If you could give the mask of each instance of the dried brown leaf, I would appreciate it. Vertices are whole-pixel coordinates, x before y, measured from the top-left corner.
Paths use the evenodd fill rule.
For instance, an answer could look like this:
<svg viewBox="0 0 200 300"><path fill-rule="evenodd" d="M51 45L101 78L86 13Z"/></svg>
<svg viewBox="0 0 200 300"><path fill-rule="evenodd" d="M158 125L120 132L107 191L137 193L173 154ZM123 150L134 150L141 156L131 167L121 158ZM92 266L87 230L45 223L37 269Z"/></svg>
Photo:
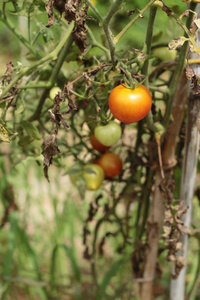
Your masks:
<svg viewBox="0 0 200 300"><path fill-rule="evenodd" d="M61 15L65 10L65 8L66 0L54 0L54 8L59 12L60 12Z"/></svg>
<svg viewBox="0 0 200 300"><path fill-rule="evenodd" d="M180 47L187 41L188 41L188 38L187 38L183 36L181 36L181 37L173 39L169 44L168 46L170 50L174 50Z"/></svg>
<svg viewBox="0 0 200 300"><path fill-rule="evenodd" d="M172 254L168 256L168 260L172 262L174 262L176 260L175 255Z"/></svg>
<svg viewBox="0 0 200 300"><path fill-rule="evenodd" d="M164 232L163 237L165 238L169 238L170 235L172 230L171 226L163 226L163 230Z"/></svg>
<svg viewBox="0 0 200 300"><path fill-rule="evenodd" d="M165 210L164 217L164 222L167 223L168 222L172 224L173 223L173 219L172 214L170 209L166 209L168 210Z"/></svg>
<svg viewBox="0 0 200 300"><path fill-rule="evenodd" d="M187 207L183 208L183 209L178 211L176 215L177 215L178 218L181 218L183 215L184 214L187 212L188 208L189 207Z"/></svg>
<svg viewBox="0 0 200 300"><path fill-rule="evenodd" d="M49 181L48 172L48 170L50 166L51 165L53 160L53 156L54 156L61 153L57 145L57 140L56 138L57 132L56 130L51 133L51 134L47 136L43 142L42 147L42 154L44 157L43 166L44 174L47 180Z"/></svg>
<svg viewBox="0 0 200 300"><path fill-rule="evenodd" d="M53 15L53 9L55 0L48 0L48 3L46 5L46 9L48 16L48 25L45 26L48 28L52 26L54 22Z"/></svg>
<svg viewBox="0 0 200 300"><path fill-rule="evenodd" d="M86 47L86 38L87 30L85 26L86 18L87 20L87 14L88 6L86 3L82 8L81 5L81 1L79 0L68 0L68 1L65 5L65 19L70 23L75 20L75 26L72 35L75 43L82 53L85 51Z"/></svg>
<svg viewBox="0 0 200 300"><path fill-rule="evenodd" d="M178 251L182 249L182 242L178 242L176 245L176 251Z"/></svg>
<svg viewBox="0 0 200 300"><path fill-rule="evenodd" d="M79 8L80 6L81 5L77 3L79 2L72 0L68 0L66 4L65 5L65 18L70 24L73 21L75 21L76 15L76 10L77 4Z"/></svg>
<svg viewBox="0 0 200 300"><path fill-rule="evenodd" d="M185 265L185 258L183 256L179 256L177 260L177 264L182 267L186 266Z"/></svg>
<svg viewBox="0 0 200 300"><path fill-rule="evenodd" d="M133 9L128 11L128 16L130 16L134 14L136 10L137 9Z"/></svg>

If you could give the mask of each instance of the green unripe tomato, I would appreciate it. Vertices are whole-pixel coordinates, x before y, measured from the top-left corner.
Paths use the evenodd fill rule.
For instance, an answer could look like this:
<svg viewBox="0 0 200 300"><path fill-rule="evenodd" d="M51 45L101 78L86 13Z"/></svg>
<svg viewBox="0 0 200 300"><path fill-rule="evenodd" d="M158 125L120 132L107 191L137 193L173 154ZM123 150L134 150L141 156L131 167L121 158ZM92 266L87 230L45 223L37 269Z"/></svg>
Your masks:
<svg viewBox="0 0 200 300"><path fill-rule="evenodd" d="M49 93L49 97L52 99L50 100L54 100L55 97L60 91L61 93L61 89L58 87L55 87L51 88L51 89Z"/></svg>
<svg viewBox="0 0 200 300"><path fill-rule="evenodd" d="M56 95L58 95L58 93L62 91L61 90L59 87L54 87L50 90L49 95L50 99L53 101ZM66 110L66 106L68 106L68 98L65 98L64 106L63 109L65 113ZM61 112L62 114L62 110L61 108Z"/></svg>
<svg viewBox="0 0 200 300"><path fill-rule="evenodd" d="M177 53L177 51L175 50L169 50L169 48L164 46L160 47L158 47L154 48L152 52L153 52L154 56L164 62L165 61L175 60Z"/></svg>
<svg viewBox="0 0 200 300"><path fill-rule="evenodd" d="M121 126L117 123L113 121L110 121L108 124L104 125L100 125L95 128L94 133L95 136L98 141L102 144L106 146L111 146L117 142L120 138L122 133L121 128Z"/></svg>

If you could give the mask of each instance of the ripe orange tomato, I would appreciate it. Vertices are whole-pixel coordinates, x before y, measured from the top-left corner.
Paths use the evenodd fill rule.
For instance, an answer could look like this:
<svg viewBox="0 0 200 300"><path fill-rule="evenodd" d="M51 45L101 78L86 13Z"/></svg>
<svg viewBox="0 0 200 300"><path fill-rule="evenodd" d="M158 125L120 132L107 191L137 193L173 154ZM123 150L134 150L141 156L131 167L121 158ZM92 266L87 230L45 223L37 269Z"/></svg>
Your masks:
<svg viewBox="0 0 200 300"><path fill-rule="evenodd" d="M116 154L112 152L108 152L104 154L97 160L97 164L102 167L103 171L104 169L105 178L112 178L115 176L121 175L120 174L122 170L122 161L120 157Z"/></svg>
<svg viewBox="0 0 200 300"><path fill-rule="evenodd" d="M90 134L90 136L89 136L91 144L93 148L94 149L100 152L104 152L110 148L109 146L106 146L100 143L97 139L94 134Z"/></svg>
<svg viewBox="0 0 200 300"><path fill-rule="evenodd" d="M142 119L147 115L151 108L152 103L152 99L151 95L149 91L144 85L140 85L136 88L132 89L127 88L122 85L119 85L113 89L110 94L109 99L109 107L111 112L115 118L124 123L133 123L138 121Z"/></svg>

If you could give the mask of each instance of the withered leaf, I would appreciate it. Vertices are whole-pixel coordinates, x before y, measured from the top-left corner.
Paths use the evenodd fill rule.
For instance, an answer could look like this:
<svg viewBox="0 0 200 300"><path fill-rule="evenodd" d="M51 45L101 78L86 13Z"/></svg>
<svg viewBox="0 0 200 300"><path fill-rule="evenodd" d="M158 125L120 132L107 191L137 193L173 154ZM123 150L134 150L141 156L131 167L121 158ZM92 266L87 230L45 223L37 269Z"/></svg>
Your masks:
<svg viewBox="0 0 200 300"><path fill-rule="evenodd" d="M43 166L44 174L47 180L50 182L48 175L48 170L50 166L51 165L53 160L53 156L54 156L61 153L57 145L57 140L56 138L57 132L55 129L51 134L47 136L43 142L42 147L42 154L44 157Z"/></svg>
<svg viewBox="0 0 200 300"><path fill-rule="evenodd" d="M182 220L177 217L177 215L175 215L175 220L177 224L183 225L184 224Z"/></svg>
<svg viewBox="0 0 200 300"><path fill-rule="evenodd" d="M193 70L189 64L187 64L186 67L186 74L189 79L192 80L192 77L195 76L194 70Z"/></svg>
<svg viewBox="0 0 200 300"><path fill-rule="evenodd" d="M181 37L173 39L169 44L168 46L170 50L174 50L182 46L185 42L189 40L189 39L183 36L181 36Z"/></svg>
<svg viewBox="0 0 200 300"><path fill-rule="evenodd" d="M48 28L52 26L54 22L53 15L53 9L55 0L48 0L48 3L46 5L46 9L48 16L48 25L45 26Z"/></svg>
<svg viewBox="0 0 200 300"><path fill-rule="evenodd" d="M198 83L199 79L199 76L197 76L192 68L188 65L186 67L186 75L189 79L191 82L190 84L192 91L193 94L200 94L200 88Z"/></svg>
<svg viewBox="0 0 200 300"><path fill-rule="evenodd" d="M178 218L181 218L184 213L185 215L186 211L187 213L188 207L186 207L178 211L176 215L177 215Z"/></svg>
<svg viewBox="0 0 200 300"><path fill-rule="evenodd" d="M76 8L78 3L77 2L77 1L72 0L68 0L66 4L65 5L65 19L70 23L71 21L75 21L76 15Z"/></svg>
<svg viewBox="0 0 200 300"><path fill-rule="evenodd" d="M136 10L137 9L133 9L128 11L128 16L130 16L134 14Z"/></svg>
<svg viewBox="0 0 200 300"><path fill-rule="evenodd" d="M174 255L172 254L168 256L168 260L174 262L176 259Z"/></svg>
<svg viewBox="0 0 200 300"><path fill-rule="evenodd" d="M177 260L178 265L182 267L185 266L185 258L183 256L179 256Z"/></svg>
<svg viewBox="0 0 200 300"><path fill-rule="evenodd" d="M86 47L86 38L87 30L85 26L85 22L87 18L87 11L89 6L85 3L83 7L81 7L81 1L79 0L68 0L68 1L65 5L65 18L69 23L73 21L75 21L75 26L72 35L75 43L81 52L82 53L85 51Z"/></svg>
<svg viewBox="0 0 200 300"><path fill-rule="evenodd" d="M171 226L163 226L163 230L164 232L163 237L168 238L170 234L172 229L171 230Z"/></svg>
<svg viewBox="0 0 200 300"><path fill-rule="evenodd" d="M176 247L176 251L183 249L182 248L182 242L177 242Z"/></svg>
<svg viewBox="0 0 200 300"><path fill-rule="evenodd" d="M54 0L54 8L59 12L60 12L61 15L65 10L65 8L66 0Z"/></svg>
<svg viewBox="0 0 200 300"><path fill-rule="evenodd" d="M51 117L51 121L53 121L57 126L63 125L65 129L69 129L70 128L67 122L67 121L63 115L60 111L60 104L61 102L65 102L66 97L66 93L65 93L61 91L55 96L54 101L53 113L51 109L48 110L48 111ZM71 109L71 107L68 108ZM67 112L67 109L66 110Z"/></svg>
<svg viewBox="0 0 200 300"><path fill-rule="evenodd" d="M172 224L173 222L173 218L170 210L168 209L167 209L164 214L164 222L168 222Z"/></svg>
<svg viewBox="0 0 200 300"><path fill-rule="evenodd" d="M6 142L10 142L10 139L9 134L6 128L1 124L0 125L0 141Z"/></svg>

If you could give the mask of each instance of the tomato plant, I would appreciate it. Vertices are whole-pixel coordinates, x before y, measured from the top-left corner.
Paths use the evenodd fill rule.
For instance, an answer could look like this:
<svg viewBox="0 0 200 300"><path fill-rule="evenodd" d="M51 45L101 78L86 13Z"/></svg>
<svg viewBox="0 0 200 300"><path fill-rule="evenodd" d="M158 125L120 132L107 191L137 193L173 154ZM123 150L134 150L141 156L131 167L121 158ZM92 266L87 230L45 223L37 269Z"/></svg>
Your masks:
<svg viewBox="0 0 200 300"><path fill-rule="evenodd" d="M110 94L109 99L109 107L111 111L111 112L115 118L124 123L133 123L139 121L145 117L147 115L151 108L152 102L152 98L150 93L148 89L143 85L139 85L138 87L131 89L126 87L122 85L119 85L113 89Z"/></svg>
<svg viewBox="0 0 200 300"><path fill-rule="evenodd" d="M97 190L101 185L104 179L104 172L101 166L96 164L86 164L83 169L77 170L77 172L74 172L70 174L70 178L71 182L77 186L77 182L80 180L84 180L86 185L86 188L90 190Z"/></svg>
<svg viewBox="0 0 200 300"><path fill-rule="evenodd" d="M100 125L96 127L94 133L97 140L102 144L106 146L111 146L117 142L120 139L122 131L121 130L121 126L117 123L113 121L110 121L108 124L104 125Z"/></svg>
<svg viewBox="0 0 200 300"><path fill-rule="evenodd" d="M120 175L120 174L122 170L122 161L120 157L116 154L112 152L108 152L104 154L97 160L96 164L97 163L100 167L101 166L104 172L105 176L105 178L112 178L116 176Z"/></svg>
<svg viewBox="0 0 200 300"><path fill-rule="evenodd" d="M89 136L91 144L93 148L94 149L100 152L104 152L110 148L109 146L106 146L100 143L97 139L94 134L90 134L90 136Z"/></svg>

